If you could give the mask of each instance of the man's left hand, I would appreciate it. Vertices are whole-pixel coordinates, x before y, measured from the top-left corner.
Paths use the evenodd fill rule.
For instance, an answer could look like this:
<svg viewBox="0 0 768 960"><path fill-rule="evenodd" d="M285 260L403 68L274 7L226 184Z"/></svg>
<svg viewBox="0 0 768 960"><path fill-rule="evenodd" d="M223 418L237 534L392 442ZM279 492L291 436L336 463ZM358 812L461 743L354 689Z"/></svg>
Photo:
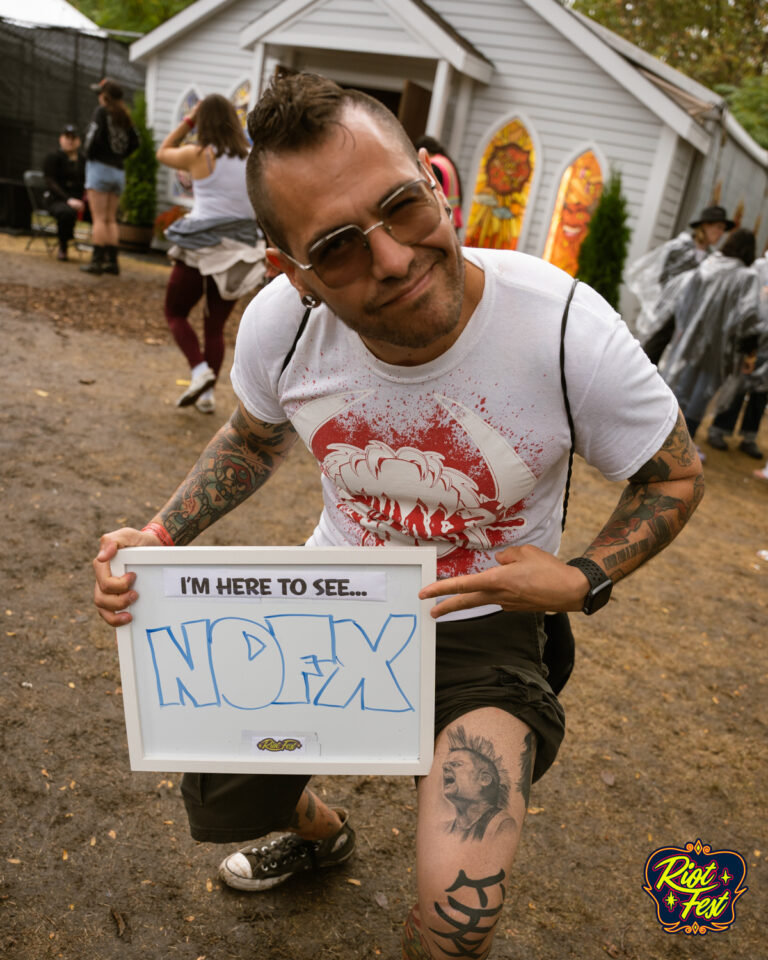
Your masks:
<svg viewBox="0 0 768 960"><path fill-rule="evenodd" d="M436 618L455 611L491 604L497 605L508 611L580 611L589 590L589 584L584 574L541 549L532 545L505 548L494 556L500 566L490 568L479 573L439 580L418 592L421 599L449 596L431 609L430 614Z"/></svg>

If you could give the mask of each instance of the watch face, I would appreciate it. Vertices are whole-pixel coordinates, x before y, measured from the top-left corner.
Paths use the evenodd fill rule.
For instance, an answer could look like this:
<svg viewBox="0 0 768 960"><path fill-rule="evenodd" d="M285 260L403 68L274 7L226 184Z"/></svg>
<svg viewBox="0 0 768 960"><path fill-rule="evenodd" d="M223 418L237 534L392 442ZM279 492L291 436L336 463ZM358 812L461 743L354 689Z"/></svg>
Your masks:
<svg viewBox="0 0 768 960"><path fill-rule="evenodd" d="M595 587L588 593L583 610L587 614L592 614L603 607L609 600L611 593L613 584L612 580L608 579Z"/></svg>

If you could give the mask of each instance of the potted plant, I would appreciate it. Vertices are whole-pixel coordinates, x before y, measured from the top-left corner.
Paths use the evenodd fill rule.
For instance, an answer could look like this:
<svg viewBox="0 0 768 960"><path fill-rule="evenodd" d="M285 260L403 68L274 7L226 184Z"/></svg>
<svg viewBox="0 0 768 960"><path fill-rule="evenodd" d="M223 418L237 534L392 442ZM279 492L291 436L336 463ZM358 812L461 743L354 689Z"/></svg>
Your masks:
<svg viewBox="0 0 768 960"><path fill-rule="evenodd" d="M121 197L119 233L121 246L146 248L151 244L156 208L156 184L158 165L153 134L146 121L146 100L143 93L135 93L131 112L133 123L138 135L139 146L125 161L125 188Z"/></svg>

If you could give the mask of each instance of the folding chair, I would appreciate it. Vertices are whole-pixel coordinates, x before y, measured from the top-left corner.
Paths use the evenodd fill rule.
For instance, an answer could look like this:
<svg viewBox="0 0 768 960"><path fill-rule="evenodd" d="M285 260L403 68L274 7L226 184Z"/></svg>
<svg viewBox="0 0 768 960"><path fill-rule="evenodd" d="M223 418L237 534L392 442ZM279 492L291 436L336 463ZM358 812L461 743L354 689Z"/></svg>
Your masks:
<svg viewBox="0 0 768 960"><path fill-rule="evenodd" d="M57 227L56 220L47 212L45 194L47 187L44 175L41 171L33 170L26 170L23 175L23 179L30 203L32 212L31 217L31 235L25 248L27 250L35 239L41 239L45 242L47 253L51 254L58 247Z"/></svg>

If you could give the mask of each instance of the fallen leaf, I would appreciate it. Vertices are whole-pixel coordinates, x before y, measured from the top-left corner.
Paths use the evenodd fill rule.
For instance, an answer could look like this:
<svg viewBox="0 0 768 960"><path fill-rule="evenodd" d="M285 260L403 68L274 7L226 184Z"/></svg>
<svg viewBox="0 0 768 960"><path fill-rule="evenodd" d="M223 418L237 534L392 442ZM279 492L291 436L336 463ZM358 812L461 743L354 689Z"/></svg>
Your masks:
<svg viewBox="0 0 768 960"><path fill-rule="evenodd" d="M608 955L615 960L621 956L621 951L614 943L608 943L603 947Z"/></svg>
<svg viewBox="0 0 768 960"><path fill-rule="evenodd" d="M545 808L541 807L528 807L527 812L532 815L537 815L543 812Z"/></svg>
<svg viewBox="0 0 768 960"><path fill-rule="evenodd" d="M108 836L113 839L116 839L116 833L113 829L108 832Z"/></svg>
<svg viewBox="0 0 768 960"><path fill-rule="evenodd" d="M130 941L130 936L125 936L128 930L127 925L127 920L124 915L123 915L113 908L111 910L111 914L117 926L117 935L119 939L125 937L126 940Z"/></svg>
<svg viewBox="0 0 768 960"><path fill-rule="evenodd" d="M392 832L394 836L398 836L400 834L400 830L398 828L394 827L392 828Z"/></svg>
<svg viewBox="0 0 768 960"><path fill-rule="evenodd" d="M361 886L361 881L357 879L351 878L347 878L347 883L357 886Z"/></svg>
<svg viewBox="0 0 768 960"><path fill-rule="evenodd" d="M21 860L17 858L7 858L7 862L11 863L12 864L20 864Z"/></svg>
<svg viewBox="0 0 768 960"><path fill-rule="evenodd" d="M79 378L79 383L85 385L91 385L95 383L96 382L94 378L89 378L81 377L83 378Z"/></svg>
<svg viewBox="0 0 768 960"><path fill-rule="evenodd" d="M95 846L97 841L95 837L91 837L90 842L90 846Z"/></svg>
<svg viewBox="0 0 768 960"><path fill-rule="evenodd" d="M68 854L67 850L62 850L62 860L64 860L64 861L68 860Z"/></svg>
<svg viewBox="0 0 768 960"><path fill-rule="evenodd" d="M192 922L196 919L194 915L189 915L185 917L185 921L188 922Z"/></svg>
<svg viewBox="0 0 768 960"><path fill-rule="evenodd" d="M206 881L206 888L207 892L212 892L213 890L213 883L212 881L209 877Z"/></svg>
<svg viewBox="0 0 768 960"><path fill-rule="evenodd" d="M602 780L607 786L611 787L615 785L615 775L608 771L602 771L600 775Z"/></svg>
<svg viewBox="0 0 768 960"><path fill-rule="evenodd" d="M387 897L385 893L381 892L375 892L373 896L374 900L382 909L387 910L389 905Z"/></svg>
<svg viewBox="0 0 768 960"><path fill-rule="evenodd" d="M35 393L39 396L44 397L48 397L49 393L43 390L39 389L35 389Z"/></svg>
<svg viewBox="0 0 768 960"><path fill-rule="evenodd" d="M187 379L188 380L182 379L177 379L176 381L176 385L179 386L188 386L191 382Z"/></svg>

